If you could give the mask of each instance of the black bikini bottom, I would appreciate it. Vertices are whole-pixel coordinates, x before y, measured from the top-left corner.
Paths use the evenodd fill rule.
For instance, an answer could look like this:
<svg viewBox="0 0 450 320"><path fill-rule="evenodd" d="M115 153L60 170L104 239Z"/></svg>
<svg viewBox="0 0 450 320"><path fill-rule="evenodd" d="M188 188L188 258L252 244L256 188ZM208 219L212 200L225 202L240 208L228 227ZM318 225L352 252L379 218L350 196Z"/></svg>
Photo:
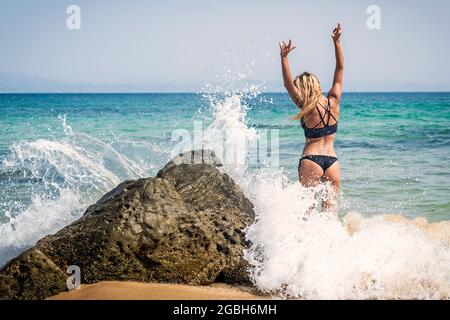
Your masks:
<svg viewBox="0 0 450 320"><path fill-rule="evenodd" d="M303 157L302 157L299 162L298 169L300 172L301 162L304 160L310 160L317 164L322 168L324 172L329 168L338 160L337 158L332 156L318 155L307 155Z"/></svg>

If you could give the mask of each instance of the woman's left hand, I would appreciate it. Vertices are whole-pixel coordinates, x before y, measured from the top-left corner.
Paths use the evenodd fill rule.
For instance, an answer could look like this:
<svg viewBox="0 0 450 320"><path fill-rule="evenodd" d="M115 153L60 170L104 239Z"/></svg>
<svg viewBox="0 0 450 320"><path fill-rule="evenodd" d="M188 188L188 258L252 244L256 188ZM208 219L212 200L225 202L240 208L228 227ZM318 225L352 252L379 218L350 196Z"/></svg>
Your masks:
<svg viewBox="0 0 450 320"><path fill-rule="evenodd" d="M292 42L290 38L287 44L285 41L283 41L279 44L280 48L280 55L282 59L287 57L290 52L296 48L296 47Z"/></svg>
<svg viewBox="0 0 450 320"><path fill-rule="evenodd" d="M334 29L332 33L332 37L335 42L339 42L340 40L340 38L342 33L342 29L340 23L338 23L336 27Z"/></svg>

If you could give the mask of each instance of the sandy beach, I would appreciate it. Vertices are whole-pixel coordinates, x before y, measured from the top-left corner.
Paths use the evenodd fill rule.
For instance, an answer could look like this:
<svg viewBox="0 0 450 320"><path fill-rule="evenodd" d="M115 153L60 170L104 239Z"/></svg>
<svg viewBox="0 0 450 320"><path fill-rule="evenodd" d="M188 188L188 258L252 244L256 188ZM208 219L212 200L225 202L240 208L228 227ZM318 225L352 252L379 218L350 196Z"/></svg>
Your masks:
<svg viewBox="0 0 450 320"><path fill-rule="evenodd" d="M225 284L216 284L209 286L200 286L173 284L153 283L126 282L111 281L106 281L88 285L83 285L78 289L69 292L65 292L49 298L49 300L256 300L267 299L268 297L260 296L250 293L250 289L233 287Z"/></svg>

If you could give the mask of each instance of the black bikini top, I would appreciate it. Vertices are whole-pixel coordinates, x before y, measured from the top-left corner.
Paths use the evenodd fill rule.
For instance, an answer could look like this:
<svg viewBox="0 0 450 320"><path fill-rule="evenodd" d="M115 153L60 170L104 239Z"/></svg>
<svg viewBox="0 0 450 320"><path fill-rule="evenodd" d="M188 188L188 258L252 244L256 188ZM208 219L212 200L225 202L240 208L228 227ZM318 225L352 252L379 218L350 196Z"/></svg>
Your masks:
<svg viewBox="0 0 450 320"><path fill-rule="evenodd" d="M321 119L321 121L312 128L307 128L305 123L303 119L301 119L301 125L304 130L305 136L307 138L318 138L333 134L337 132L338 122L336 118L332 115L331 111L331 107L329 98L328 98L328 103L326 107L319 103L318 103L324 110L323 116L317 105L316 107L317 111ZM334 124L329 126L330 119L332 118L337 122ZM323 127L317 128L322 122ZM326 118L326 123L325 121Z"/></svg>

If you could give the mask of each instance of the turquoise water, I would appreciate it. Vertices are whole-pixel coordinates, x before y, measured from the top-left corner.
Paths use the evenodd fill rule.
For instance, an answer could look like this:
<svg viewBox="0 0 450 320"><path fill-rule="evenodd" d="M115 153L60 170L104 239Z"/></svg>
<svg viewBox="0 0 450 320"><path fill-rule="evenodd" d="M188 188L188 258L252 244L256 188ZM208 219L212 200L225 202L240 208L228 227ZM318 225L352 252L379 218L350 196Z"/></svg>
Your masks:
<svg viewBox="0 0 450 320"><path fill-rule="evenodd" d="M195 120L203 120L203 127L207 128L212 119L208 99L196 94L4 94L0 98L0 230L2 241L8 242L8 246L23 246L36 237L36 230L44 234L68 223L89 205L122 180L155 174L170 158L170 153L175 143L171 138L173 131L179 129L193 130ZM425 217L430 221L450 220L450 93L348 93L342 97L340 123L335 146L342 166L342 212L356 211L364 215L384 213L402 214L408 217ZM278 129L280 138L280 165L291 181L297 180L297 165L304 143L303 132L298 124L289 119L297 111L286 94L261 94L247 100L247 124L259 130ZM23 224L42 225L42 229L27 227ZM59 222L46 226L46 222L55 219Z"/></svg>

